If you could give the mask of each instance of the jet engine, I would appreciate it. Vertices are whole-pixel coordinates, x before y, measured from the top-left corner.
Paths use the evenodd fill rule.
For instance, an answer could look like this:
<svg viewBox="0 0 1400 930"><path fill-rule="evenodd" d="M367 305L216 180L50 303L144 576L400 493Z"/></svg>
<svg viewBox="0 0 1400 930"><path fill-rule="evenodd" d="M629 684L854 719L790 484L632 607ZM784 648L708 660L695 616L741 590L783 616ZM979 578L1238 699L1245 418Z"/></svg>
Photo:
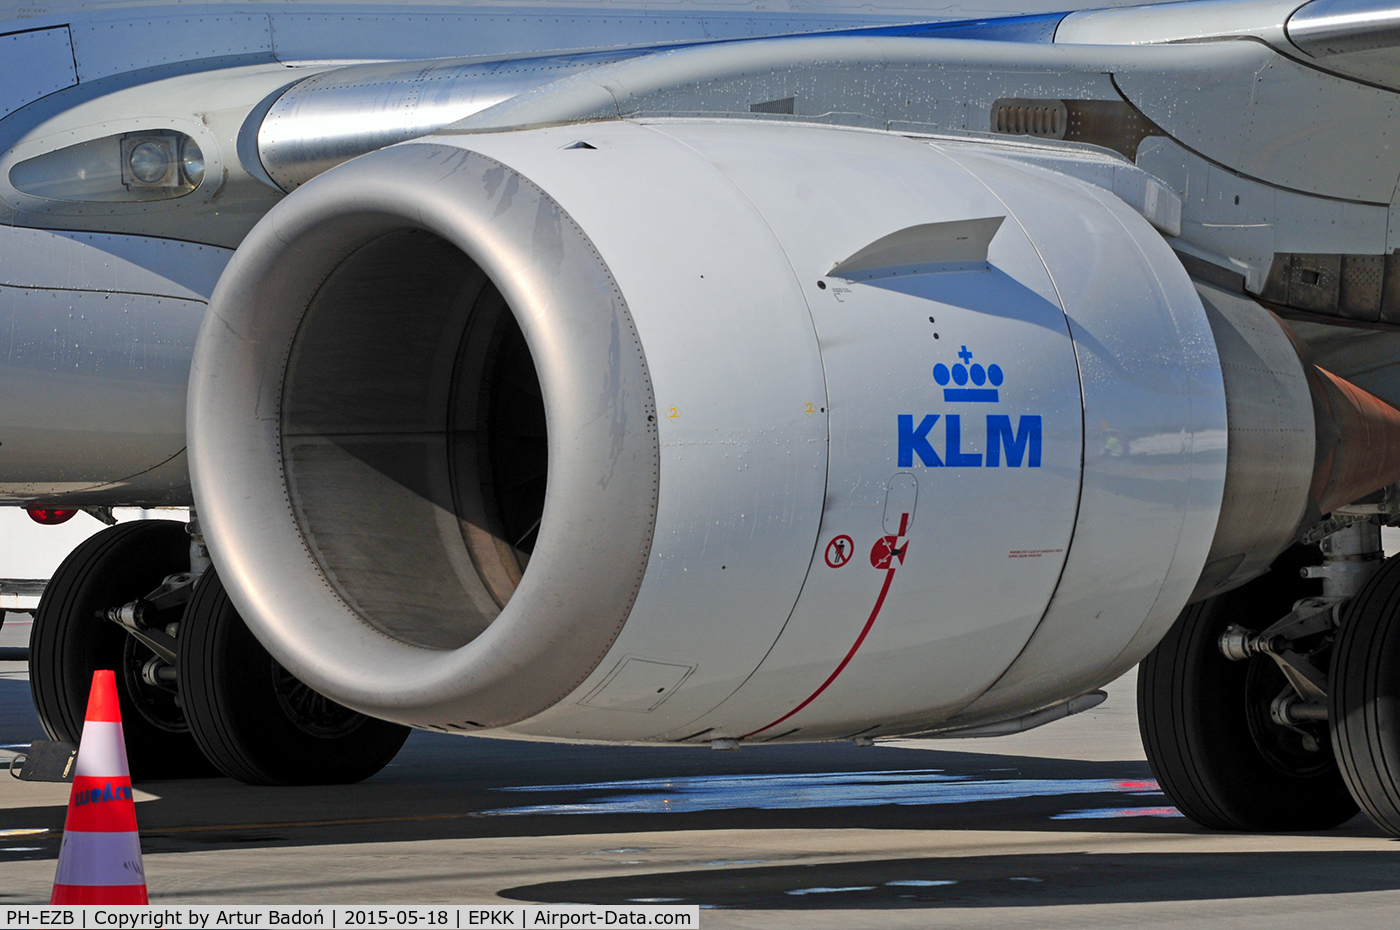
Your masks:
<svg viewBox="0 0 1400 930"><path fill-rule="evenodd" d="M217 287L195 350L188 407L191 478L208 544L233 604L279 663L318 692L374 717L455 732L505 727L522 736L603 740L798 740L967 728L1067 702L1111 679L1146 655L1188 602L1253 578L1326 511L1393 482L1394 412L1306 363L1277 319L1241 296L1200 294L1159 231L1114 191L1025 162L1004 145L740 120L580 123L507 132L442 133L364 155L308 181L270 211L241 245ZM1357 431L1369 431L1375 455L1346 458Z"/></svg>

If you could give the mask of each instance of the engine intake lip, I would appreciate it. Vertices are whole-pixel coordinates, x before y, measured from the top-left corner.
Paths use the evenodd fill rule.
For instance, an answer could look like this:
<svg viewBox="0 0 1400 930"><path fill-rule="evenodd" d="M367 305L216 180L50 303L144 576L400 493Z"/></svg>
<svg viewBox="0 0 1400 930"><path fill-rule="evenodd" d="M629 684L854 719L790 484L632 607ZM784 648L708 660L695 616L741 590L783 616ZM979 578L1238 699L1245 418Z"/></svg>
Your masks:
<svg viewBox="0 0 1400 930"><path fill-rule="evenodd" d="M595 669L626 621L643 579L655 529L660 457L653 390L643 350L624 297L602 257L566 211L535 184L506 165L471 151L425 142L403 144L361 157L313 179L269 212L241 245L213 296L195 351L190 380L188 430L194 498L221 578L248 625L279 662L309 686L359 711L416 725L452 729L503 726L536 714L561 700ZM456 648L427 648L399 640L370 624L338 595L300 529L282 457L282 389L298 327L321 286L346 256L375 239L404 230L424 230L454 245L487 275L506 301L529 347L544 399L549 469L543 514L530 566L498 617L472 640Z"/></svg>

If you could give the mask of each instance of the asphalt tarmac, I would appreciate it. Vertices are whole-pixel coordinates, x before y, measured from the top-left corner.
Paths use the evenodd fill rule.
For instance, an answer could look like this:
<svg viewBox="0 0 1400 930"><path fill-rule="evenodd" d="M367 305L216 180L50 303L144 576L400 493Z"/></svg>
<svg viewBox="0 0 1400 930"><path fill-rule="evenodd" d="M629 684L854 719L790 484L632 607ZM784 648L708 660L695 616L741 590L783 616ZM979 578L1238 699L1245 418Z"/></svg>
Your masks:
<svg viewBox="0 0 1400 930"><path fill-rule="evenodd" d="M222 778L140 785L137 810L151 898L158 903L674 902L701 905L704 928L1145 927L1394 927L1400 910L1400 847L1360 818L1326 834L1234 835L1205 832L1180 817L1155 788L1136 733L1132 675L1109 687L1110 699L1098 709L1027 734L989 740L922 741L862 748L847 744L714 750L552 745L415 733L393 765L361 785L318 788L252 788ZM48 899L69 787L0 778L0 906ZM23 665L0 662L0 765L42 731L33 712ZM22 644L29 629L12 613L0 645Z"/></svg>

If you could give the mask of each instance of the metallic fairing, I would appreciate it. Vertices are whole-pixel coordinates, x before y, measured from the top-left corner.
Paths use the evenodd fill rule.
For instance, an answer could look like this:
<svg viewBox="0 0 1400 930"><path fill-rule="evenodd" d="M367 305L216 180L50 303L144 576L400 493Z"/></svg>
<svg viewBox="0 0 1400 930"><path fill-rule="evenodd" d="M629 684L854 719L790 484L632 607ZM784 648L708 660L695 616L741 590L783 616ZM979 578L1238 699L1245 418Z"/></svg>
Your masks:
<svg viewBox="0 0 1400 930"><path fill-rule="evenodd" d="M263 167L283 190L290 191L328 169L361 154L424 135L523 92L592 67L637 56L644 51L620 51L488 61L441 61L352 65L306 78L287 89L269 109L257 132L257 153Z"/></svg>
<svg viewBox="0 0 1400 930"><path fill-rule="evenodd" d="M1308 54L1317 58L1400 46L1400 7L1392 0L1311 0L1289 17L1285 28L1290 41Z"/></svg>

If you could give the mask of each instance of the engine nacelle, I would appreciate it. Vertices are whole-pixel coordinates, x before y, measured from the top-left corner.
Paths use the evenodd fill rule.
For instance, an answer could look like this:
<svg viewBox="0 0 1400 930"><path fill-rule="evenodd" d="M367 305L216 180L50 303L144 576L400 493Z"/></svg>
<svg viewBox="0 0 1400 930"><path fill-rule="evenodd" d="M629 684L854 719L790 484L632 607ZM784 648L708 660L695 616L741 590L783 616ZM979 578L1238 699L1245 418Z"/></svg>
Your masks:
<svg viewBox="0 0 1400 930"><path fill-rule="evenodd" d="M321 692L372 715L455 732L507 726L523 736L616 740L807 739L890 734L991 720L1069 698L1112 678L1152 648L1196 589L1216 538L1227 468L1227 396L1210 320L1181 264L1145 219L1107 191L998 156L999 147L819 127L690 121L592 124L432 138L371 153L313 179L272 210L241 246L216 292L194 356L188 429L196 500L220 574L246 620L280 663ZM1227 540L1267 563L1295 532L1314 465L1310 433L1276 482L1296 490L1287 529ZM1255 568L1226 555L1212 585ZM1279 377L1293 385L1305 370L1295 357Z"/></svg>

